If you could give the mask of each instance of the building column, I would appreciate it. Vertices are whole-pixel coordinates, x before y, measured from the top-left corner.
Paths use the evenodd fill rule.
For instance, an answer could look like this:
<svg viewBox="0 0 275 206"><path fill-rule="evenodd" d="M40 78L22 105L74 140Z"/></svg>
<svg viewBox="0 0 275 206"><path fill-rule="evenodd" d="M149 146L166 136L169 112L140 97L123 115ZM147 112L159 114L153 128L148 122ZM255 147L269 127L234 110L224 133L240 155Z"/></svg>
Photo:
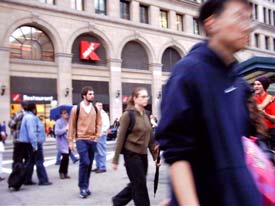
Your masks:
<svg viewBox="0 0 275 206"><path fill-rule="evenodd" d="M152 114L158 118L159 120L160 116L160 104L162 96L162 64L157 63L153 63L149 65L150 70L152 73Z"/></svg>
<svg viewBox="0 0 275 206"><path fill-rule="evenodd" d="M184 32L191 34L193 34L193 26L194 28L193 21L193 17L189 15L185 14L184 17L184 21L183 19L184 23L184 29L183 27Z"/></svg>
<svg viewBox="0 0 275 206"><path fill-rule="evenodd" d="M176 16L176 12L172 10L170 10L168 14L168 28L176 31L177 29L177 23L176 25L177 21Z"/></svg>
<svg viewBox="0 0 275 206"><path fill-rule="evenodd" d="M84 0L84 10L89 14L94 14L95 13L94 0Z"/></svg>
<svg viewBox="0 0 275 206"><path fill-rule="evenodd" d="M258 21L263 23L264 22L264 18L263 7L262 5L258 4Z"/></svg>
<svg viewBox="0 0 275 206"><path fill-rule="evenodd" d="M139 2L135 1L131 1L130 8L130 19L135 22L140 22L140 18L139 14L140 16L139 6Z"/></svg>
<svg viewBox="0 0 275 206"><path fill-rule="evenodd" d="M71 76L72 71L71 66L72 66L71 61L72 63L72 54L61 53L57 53L56 56L56 61L58 64L57 90L58 101L58 105L65 104L72 104L72 74Z"/></svg>
<svg viewBox="0 0 275 206"><path fill-rule="evenodd" d="M107 15L111 17L118 18L120 18L120 1L118 0L108 0L107 3Z"/></svg>
<svg viewBox="0 0 275 206"><path fill-rule="evenodd" d="M159 7L158 7L151 5L149 11L150 9L149 14L149 21L151 25L159 28L160 26L160 11Z"/></svg>
<svg viewBox="0 0 275 206"><path fill-rule="evenodd" d="M121 70L121 66L122 60L120 59L111 59L110 61L109 59L108 65L110 72L109 90L110 108L110 119L112 123L116 118L120 118L120 117L122 114L122 85Z"/></svg>
<svg viewBox="0 0 275 206"><path fill-rule="evenodd" d="M0 57L1 61L0 78L0 112L1 116L0 119L2 124L2 121L6 121L7 124L9 120L10 118L10 100L11 96L10 91L10 80L9 76L10 76L9 70L10 66L9 59L10 61L10 49L6 47L0 47Z"/></svg>

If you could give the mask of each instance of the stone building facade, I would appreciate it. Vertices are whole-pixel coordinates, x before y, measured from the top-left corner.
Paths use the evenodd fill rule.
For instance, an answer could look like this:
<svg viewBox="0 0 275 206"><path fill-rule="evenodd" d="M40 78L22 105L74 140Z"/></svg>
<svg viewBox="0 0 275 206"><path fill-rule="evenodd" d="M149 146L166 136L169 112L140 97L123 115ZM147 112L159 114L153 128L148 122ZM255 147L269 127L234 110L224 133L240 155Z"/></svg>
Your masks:
<svg viewBox="0 0 275 206"><path fill-rule="evenodd" d="M90 85L94 87L96 95L96 100L102 101L112 120L120 116L132 88L136 86L142 86L148 88L151 99L149 107L155 115L159 116L158 108L161 98L162 87L169 76L172 65L188 52L193 45L205 38L203 32L197 22L198 9L202 1L179 0L39 0L1 0L0 5L0 52L1 66L0 70L1 102L0 107L1 119L8 120L15 107L23 100L34 100L40 104L46 118L49 116L48 112L51 107L62 104L76 104L80 99L81 86ZM252 0L251 4L253 8L253 17L257 23L256 29L251 35L251 42L247 49L237 54L236 59L243 61L255 56L273 57L275 53L275 5L274 0ZM98 48L86 47L86 52L95 54L101 60L96 60L92 58L81 59L81 47L83 42L98 43Z"/></svg>

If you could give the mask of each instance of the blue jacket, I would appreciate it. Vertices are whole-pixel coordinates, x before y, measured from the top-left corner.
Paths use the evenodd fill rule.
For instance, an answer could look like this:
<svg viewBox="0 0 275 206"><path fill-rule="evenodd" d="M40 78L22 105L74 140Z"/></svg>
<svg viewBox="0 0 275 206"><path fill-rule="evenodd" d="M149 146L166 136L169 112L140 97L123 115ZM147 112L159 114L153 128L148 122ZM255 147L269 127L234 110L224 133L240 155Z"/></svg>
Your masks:
<svg viewBox="0 0 275 206"><path fill-rule="evenodd" d="M31 112L26 112L26 113L23 118L20 129L19 137L18 141L20 142L24 142L31 143L32 146L34 150L37 150L37 146L39 133L40 130L39 125L39 121L38 117Z"/></svg>
<svg viewBox="0 0 275 206"><path fill-rule="evenodd" d="M247 107L247 100L250 90L245 81L237 77L234 71L234 65L225 65L223 61L207 46L207 43L201 43L194 46L190 53L174 66L172 74L165 87L161 105L161 117L156 133L156 137L160 144L161 149L164 150L163 156L168 164L172 164L177 161L184 160L191 162L192 170L194 175L196 187L201 206L259 206L261 201L259 193L255 185L251 175L246 166L241 138L244 135L249 135L249 115Z"/></svg>

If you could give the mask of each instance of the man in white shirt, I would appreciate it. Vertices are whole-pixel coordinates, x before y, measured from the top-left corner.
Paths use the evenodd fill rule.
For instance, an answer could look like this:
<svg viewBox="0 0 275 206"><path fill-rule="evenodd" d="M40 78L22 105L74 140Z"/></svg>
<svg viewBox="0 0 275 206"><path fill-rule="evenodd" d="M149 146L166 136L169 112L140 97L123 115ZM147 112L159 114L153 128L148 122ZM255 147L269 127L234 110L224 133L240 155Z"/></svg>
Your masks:
<svg viewBox="0 0 275 206"><path fill-rule="evenodd" d="M99 113L100 111L101 115L102 121L101 133L100 137L98 140L97 145L97 149L95 153L96 169L92 170L93 172L98 173L102 173L106 172L106 146L107 136L107 132L110 126L110 120L108 114L103 110L103 106L102 102L96 102L95 106L97 107Z"/></svg>

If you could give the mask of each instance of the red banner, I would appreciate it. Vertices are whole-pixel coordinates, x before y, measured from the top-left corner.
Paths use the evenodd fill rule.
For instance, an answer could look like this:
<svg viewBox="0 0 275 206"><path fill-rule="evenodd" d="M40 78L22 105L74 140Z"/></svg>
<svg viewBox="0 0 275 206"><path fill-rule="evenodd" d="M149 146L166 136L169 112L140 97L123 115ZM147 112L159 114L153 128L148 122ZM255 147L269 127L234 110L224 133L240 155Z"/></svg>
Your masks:
<svg viewBox="0 0 275 206"><path fill-rule="evenodd" d="M80 58L85 60L89 60L90 59L94 61L99 61L101 60L97 54L96 55L95 51L100 45L100 43L93 42L81 41L80 42Z"/></svg>

